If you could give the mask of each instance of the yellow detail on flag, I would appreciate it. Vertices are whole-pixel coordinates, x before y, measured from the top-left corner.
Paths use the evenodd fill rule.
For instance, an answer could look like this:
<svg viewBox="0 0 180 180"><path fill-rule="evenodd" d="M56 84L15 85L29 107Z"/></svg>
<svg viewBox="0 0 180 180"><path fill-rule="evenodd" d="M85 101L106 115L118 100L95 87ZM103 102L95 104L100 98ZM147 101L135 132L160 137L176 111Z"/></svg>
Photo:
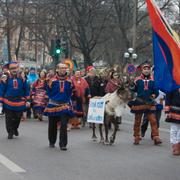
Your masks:
<svg viewBox="0 0 180 180"><path fill-rule="evenodd" d="M177 33L173 30L172 31L173 35L175 40L179 43L180 43L180 39Z"/></svg>

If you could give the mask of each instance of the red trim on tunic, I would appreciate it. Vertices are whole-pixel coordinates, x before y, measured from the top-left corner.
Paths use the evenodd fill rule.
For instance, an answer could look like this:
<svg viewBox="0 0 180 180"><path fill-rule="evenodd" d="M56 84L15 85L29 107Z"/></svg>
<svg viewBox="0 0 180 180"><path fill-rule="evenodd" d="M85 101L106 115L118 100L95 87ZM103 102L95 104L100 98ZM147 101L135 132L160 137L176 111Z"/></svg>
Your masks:
<svg viewBox="0 0 180 180"><path fill-rule="evenodd" d="M20 106L24 106L25 105L25 101L18 102L14 102L7 100L9 99L4 98L3 101L5 104L12 106L17 106L15 107Z"/></svg>
<svg viewBox="0 0 180 180"><path fill-rule="evenodd" d="M60 83L60 92L63 93L64 91L64 81L59 81Z"/></svg>
<svg viewBox="0 0 180 180"><path fill-rule="evenodd" d="M151 105L140 105L136 106L132 106L131 109L132 110L136 110L134 111L138 110L136 111L141 110L146 110L155 111L156 109L156 107Z"/></svg>
<svg viewBox="0 0 180 180"><path fill-rule="evenodd" d="M135 78L134 83L135 83L139 80L144 80L145 78L145 77L142 73L141 75ZM153 82L154 78L151 74L151 76L149 76L148 80L152 80Z"/></svg>
<svg viewBox="0 0 180 180"><path fill-rule="evenodd" d="M50 112L48 113L58 112L64 110L68 109L66 110L70 109L70 106L66 104L64 105L60 105L62 106L48 108L47 106L44 111L45 112Z"/></svg>
<svg viewBox="0 0 180 180"><path fill-rule="evenodd" d="M18 89L18 83L17 79L13 79L13 87L14 89Z"/></svg>

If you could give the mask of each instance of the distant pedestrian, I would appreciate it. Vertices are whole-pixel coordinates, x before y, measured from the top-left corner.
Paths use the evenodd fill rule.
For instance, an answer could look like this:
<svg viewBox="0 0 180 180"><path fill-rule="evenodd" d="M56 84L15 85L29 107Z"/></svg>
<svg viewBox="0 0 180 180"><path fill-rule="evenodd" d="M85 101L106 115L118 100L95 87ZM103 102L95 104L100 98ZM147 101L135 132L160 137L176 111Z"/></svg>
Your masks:
<svg viewBox="0 0 180 180"><path fill-rule="evenodd" d="M75 128L80 128L81 123L82 121L82 125L85 126L84 115L85 117L85 105L86 99L91 97L90 95L90 91L89 86L86 80L82 77L81 76L81 72L78 70L77 70L71 80L73 80L72 81L74 88L74 96L72 98L73 104L73 108L76 118L72 121L74 125Z"/></svg>
<svg viewBox="0 0 180 180"><path fill-rule="evenodd" d="M18 136L19 134L18 129L23 112L30 104L29 101L29 88L26 80L22 78L19 74L19 68L17 63L15 62L11 62L8 66L10 73L10 74L7 78L7 80L1 83L0 86L0 107L4 107L6 123L6 129L8 133L8 139L13 139L13 135Z"/></svg>
<svg viewBox="0 0 180 180"><path fill-rule="evenodd" d="M33 67L31 67L29 72L27 76L27 81L30 87L30 91L31 93L33 83L39 78L38 74L36 73L36 69ZM30 106L27 110L27 117L30 118L31 118L31 114L32 102Z"/></svg>
<svg viewBox="0 0 180 180"><path fill-rule="evenodd" d="M100 96L100 86L101 82L98 76L97 77L97 72L95 68L93 66L89 66L86 68L87 76L86 75L85 79L87 82L89 86L91 98L95 97L96 96ZM87 95L85 106L86 117L85 115L86 118L87 116L89 103L90 97L89 99ZM95 124L94 123L90 123L90 129L92 126L95 127Z"/></svg>
<svg viewBox="0 0 180 180"><path fill-rule="evenodd" d="M27 81L30 85L31 86L39 77L37 73L36 72L35 68L33 67L31 67L30 70L29 74L27 76Z"/></svg>
<svg viewBox="0 0 180 180"><path fill-rule="evenodd" d="M116 72L112 72L110 76L110 78L106 86L105 91L107 93L112 93L117 90L120 85L121 87L122 82L123 83L119 76L120 75Z"/></svg>
<svg viewBox="0 0 180 180"><path fill-rule="evenodd" d="M45 107L46 107L48 98L47 93L47 87L46 74L46 70L42 70L39 75L39 79L33 83L32 87L32 91L31 95L32 99L32 105L35 118L36 118L40 121L44 120L42 118Z"/></svg>

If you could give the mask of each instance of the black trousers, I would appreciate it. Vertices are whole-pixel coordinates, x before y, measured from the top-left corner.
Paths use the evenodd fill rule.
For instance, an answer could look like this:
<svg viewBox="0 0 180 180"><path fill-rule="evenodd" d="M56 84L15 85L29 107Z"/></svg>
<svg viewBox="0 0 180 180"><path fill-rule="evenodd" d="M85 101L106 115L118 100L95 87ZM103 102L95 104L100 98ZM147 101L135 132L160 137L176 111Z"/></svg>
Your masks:
<svg viewBox="0 0 180 180"><path fill-rule="evenodd" d="M141 131L144 135L148 127L149 123L149 122L147 118L146 114L144 114L143 119L143 121L141 127ZM158 129L160 125L160 121L162 110L156 110L155 114L157 125Z"/></svg>
<svg viewBox="0 0 180 180"><path fill-rule="evenodd" d="M59 146L62 147L66 147L67 143L68 143L67 128L67 127L69 116L65 114L64 115L58 116L49 116L48 134L49 143L51 144L55 144L56 143L57 135L57 122L61 122L59 138Z"/></svg>
<svg viewBox="0 0 180 180"><path fill-rule="evenodd" d="M9 134L13 134L13 132L17 130L20 124L21 119L23 112L24 111L17 111L6 109L4 110L5 112L6 128L6 129L8 133Z"/></svg>

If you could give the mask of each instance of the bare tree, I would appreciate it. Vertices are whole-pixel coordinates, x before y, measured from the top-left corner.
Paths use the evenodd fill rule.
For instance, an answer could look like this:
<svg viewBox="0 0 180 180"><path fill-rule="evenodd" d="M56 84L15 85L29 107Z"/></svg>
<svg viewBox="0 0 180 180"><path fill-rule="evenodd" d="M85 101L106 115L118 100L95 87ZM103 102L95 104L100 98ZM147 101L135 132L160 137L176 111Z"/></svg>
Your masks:
<svg viewBox="0 0 180 180"><path fill-rule="evenodd" d="M101 39L101 34L105 31L106 27L106 23L109 17L112 6L108 6L105 10L100 0L88 1L90 0L71 0L67 1L64 1L63 5L64 9L64 17L65 17L64 21L62 21L65 32L70 32L71 36L70 35L69 39L71 46L80 50L84 56L84 63L85 67L92 64L93 61L91 55L92 57L92 52L98 44L102 43L106 40L105 39Z"/></svg>
<svg viewBox="0 0 180 180"><path fill-rule="evenodd" d="M114 7L116 15L115 18L117 18L120 31L122 35L122 41L124 45L125 49L126 48L130 47L131 43L130 32L132 28L133 24L133 12L134 4L132 0L113 0Z"/></svg>
<svg viewBox="0 0 180 180"><path fill-rule="evenodd" d="M152 51L151 48L152 41L151 34L151 30L152 28L149 21L148 17L148 13L145 8L147 3L143 0L113 0L114 7L116 15L117 16L113 16L118 19L118 22L121 36L119 37L124 41L120 41L124 44L124 48L120 50L120 51L123 56L123 52L128 48L132 46L133 46L133 41L135 41L136 42L134 46L135 49L138 54L142 53L147 55ZM163 10L169 11L170 9L171 4L173 0L165 0L163 1L161 0L156 2L160 2L160 9ZM134 33L134 22L136 25L136 33ZM133 17L136 15L135 19Z"/></svg>
<svg viewBox="0 0 180 180"><path fill-rule="evenodd" d="M12 58L12 52L14 48L15 55L18 60L18 55L22 39L22 36L24 29L23 19L25 14L25 5L27 2L27 0L20 1L16 0L17 1L11 1L7 0L4 2L5 1L0 1L1 7L1 11L4 18L4 22L1 23L4 25L5 35L7 36L7 40L8 58L9 62ZM13 48L12 42L13 33L19 30L17 44L13 45L15 46Z"/></svg>
<svg viewBox="0 0 180 180"><path fill-rule="evenodd" d="M17 23L17 24L19 27L18 39L17 44L15 48L15 55L17 60L18 58L19 52L22 40L23 40L23 35L25 28L24 20L25 16L25 14L27 7L28 0L23 0L23 2L22 2L20 7L18 7L19 11L16 11L14 15L15 15L14 17Z"/></svg>
<svg viewBox="0 0 180 180"><path fill-rule="evenodd" d="M85 67L92 64L94 60L104 59L110 63L122 61L124 52L135 42L135 48L138 54L143 54L149 56L151 53L151 26L148 18L148 14L145 8L145 0L105 0L107 1L95 0L91 1L87 0L27 0L12 0L14 1L6 0L0 0L0 8L4 19L1 24L4 27L7 38L9 61L11 58L11 53L14 48L17 59L21 50L21 41L28 41L36 45L41 43L44 48L50 55L51 47L51 40L60 39L64 39L75 51L79 51L83 54ZM165 12L177 18L176 22L179 22L178 18L180 14L174 14L172 6L176 5L178 8L180 3L175 0L165 0L161 1L159 0L156 2L160 2L160 8ZM18 32L17 44L12 44L12 35L16 29ZM34 35L30 38L23 35L29 33ZM38 49L35 47L35 54L37 54ZM133 30L137 30L135 34ZM66 57L68 54L66 51Z"/></svg>
<svg viewBox="0 0 180 180"><path fill-rule="evenodd" d="M141 0L139 1L138 10L138 18L136 24L137 22L137 42L136 49L139 54L142 54L146 56L147 57L152 57L152 27L148 16L149 14L146 9L145 11L144 3L146 3ZM173 3L174 0L167 0L161 1L163 0L157 0L157 3L161 11L166 15L168 14L167 18L170 20L172 16L173 15L169 15L172 13L172 6L174 6Z"/></svg>
<svg viewBox="0 0 180 180"><path fill-rule="evenodd" d="M5 23L4 31L5 29L5 34L7 38L7 42L8 56L8 61L11 60L11 51L10 36L10 31L11 27L10 22L11 21L10 18L9 2L8 0L7 0L5 2L3 1L0 2L1 4L1 8L2 14L3 14L5 18L4 21L5 19L4 25Z"/></svg>

